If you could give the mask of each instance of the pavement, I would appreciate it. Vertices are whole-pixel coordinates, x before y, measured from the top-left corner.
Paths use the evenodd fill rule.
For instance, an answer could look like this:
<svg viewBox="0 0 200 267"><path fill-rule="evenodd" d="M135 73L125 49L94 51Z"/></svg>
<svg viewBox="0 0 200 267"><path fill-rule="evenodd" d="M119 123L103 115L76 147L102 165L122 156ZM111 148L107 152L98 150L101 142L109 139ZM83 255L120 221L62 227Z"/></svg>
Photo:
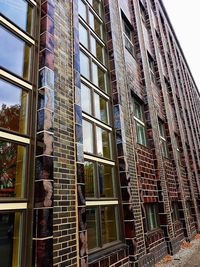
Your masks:
<svg viewBox="0 0 200 267"><path fill-rule="evenodd" d="M174 255L166 262L163 260L155 265L157 266L155 267L200 267L200 239L194 239L194 240L190 242L188 247L179 249L179 252ZM170 257L171 256L167 257L170 258Z"/></svg>

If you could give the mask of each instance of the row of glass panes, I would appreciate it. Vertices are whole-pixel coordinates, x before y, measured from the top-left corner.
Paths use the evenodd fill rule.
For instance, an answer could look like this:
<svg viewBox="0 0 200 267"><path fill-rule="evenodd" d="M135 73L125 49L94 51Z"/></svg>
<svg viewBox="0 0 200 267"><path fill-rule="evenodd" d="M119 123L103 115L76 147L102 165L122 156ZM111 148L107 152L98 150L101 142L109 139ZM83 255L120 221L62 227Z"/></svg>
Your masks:
<svg viewBox="0 0 200 267"><path fill-rule="evenodd" d="M110 100L107 82L107 70L104 66L106 62L105 44L102 42L103 36L103 22L93 11L87 2L79 0L79 12L81 19L79 16L79 37L81 50L80 53L80 71L82 76L81 91L83 118L83 143L85 162L84 161L85 185L87 220L88 246L90 251L94 251L112 242L119 240L119 230L118 223L119 219L118 208L118 201L116 191L115 163L112 161L113 155L111 140L112 140L112 127L109 126L110 122L109 111ZM89 1L93 7L96 5L95 9L102 10L100 6L100 1ZM90 160L86 159L90 154ZM115 205L112 204L115 199ZM105 163L105 158L107 163Z"/></svg>
<svg viewBox="0 0 200 267"><path fill-rule="evenodd" d="M24 230L26 228L25 223L25 211L27 207L26 199L22 202L17 202L18 198L23 199L27 198L27 187L29 174L27 170L30 138L29 137L30 131L28 121L32 86L23 80L32 81L31 68L33 53L33 46L35 42L33 38L34 34L33 22L35 1L16 0L9 0L7 1L1 1L0 6L1 19L0 34L0 65L4 70L1 69L0 90L0 178L0 198L14 198L13 202L8 202L0 203L0 227L1 237L0 252L1 266L8 267L22 266L21 248L25 245L23 241L26 234Z"/></svg>

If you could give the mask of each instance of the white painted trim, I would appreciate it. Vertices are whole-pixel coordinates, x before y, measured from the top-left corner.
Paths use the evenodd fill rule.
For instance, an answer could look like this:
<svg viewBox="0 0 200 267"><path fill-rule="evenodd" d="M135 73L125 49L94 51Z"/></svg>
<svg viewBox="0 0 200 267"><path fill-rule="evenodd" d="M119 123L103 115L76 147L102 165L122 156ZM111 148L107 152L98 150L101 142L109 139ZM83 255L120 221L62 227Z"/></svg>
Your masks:
<svg viewBox="0 0 200 267"><path fill-rule="evenodd" d="M109 126L103 123L102 123L94 118L84 113L82 113L83 118L87 119L97 124L97 125L102 127L110 131L112 131L112 127Z"/></svg>
<svg viewBox="0 0 200 267"><path fill-rule="evenodd" d="M29 0L29 2L33 4L35 6L37 6L37 3L33 0Z"/></svg>
<svg viewBox="0 0 200 267"><path fill-rule="evenodd" d="M0 203L0 210L16 210L23 209L27 209L27 203Z"/></svg>
<svg viewBox="0 0 200 267"><path fill-rule="evenodd" d="M118 205L119 201L117 200L98 200L94 201L86 201L86 206L98 206L107 205L105 206L112 205Z"/></svg>
<svg viewBox="0 0 200 267"><path fill-rule="evenodd" d="M14 31L14 32L18 34L27 41L33 45L35 45L35 41L26 34L11 23L1 16L0 17L0 22L2 23Z"/></svg>
<svg viewBox="0 0 200 267"><path fill-rule="evenodd" d="M138 118L134 116L134 119L143 126L145 126L144 122L139 119Z"/></svg>
<svg viewBox="0 0 200 267"><path fill-rule="evenodd" d="M15 141L20 142L26 144L30 144L30 139L28 138L19 136L12 134L1 131L0 132L0 137L3 138L8 139L10 141Z"/></svg>
<svg viewBox="0 0 200 267"><path fill-rule="evenodd" d="M115 162L113 161L103 159L93 156L84 154L84 159L87 160L92 160L98 162L104 163L110 165L115 166Z"/></svg>
<svg viewBox="0 0 200 267"><path fill-rule="evenodd" d="M85 78L81 76L81 82L85 83L86 85L92 88L102 96L108 100L110 100L110 97L104 92L99 89L94 85L86 79Z"/></svg>
<svg viewBox="0 0 200 267"><path fill-rule="evenodd" d="M28 83L18 78L11 74L10 74L7 72L3 70L0 70L0 75L20 85L27 88L27 89L32 90L32 85L31 85Z"/></svg>

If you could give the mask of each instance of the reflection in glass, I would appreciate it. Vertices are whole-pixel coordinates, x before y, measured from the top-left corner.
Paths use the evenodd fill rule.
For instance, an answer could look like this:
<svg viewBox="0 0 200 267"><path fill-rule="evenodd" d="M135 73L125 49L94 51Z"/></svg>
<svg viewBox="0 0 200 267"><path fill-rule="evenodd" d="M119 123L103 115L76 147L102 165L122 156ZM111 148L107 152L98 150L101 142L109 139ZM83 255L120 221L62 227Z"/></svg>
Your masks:
<svg viewBox="0 0 200 267"><path fill-rule="evenodd" d="M93 8L100 17L101 15L101 13L99 0L91 0L89 1Z"/></svg>
<svg viewBox="0 0 200 267"><path fill-rule="evenodd" d="M136 122L137 136L137 143L141 144L145 146L147 145L146 140L145 126L138 122Z"/></svg>
<svg viewBox="0 0 200 267"><path fill-rule="evenodd" d="M80 68L81 76L82 74L85 78L90 79L89 63L89 58L82 52L80 52Z"/></svg>
<svg viewBox="0 0 200 267"><path fill-rule="evenodd" d="M105 100L97 94L95 92L94 94L94 99L95 113L95 117L102 121L106 123L108 123L107 108L107 101Z"/></svg>
<svg viewBox="0 0 200 267"><path fill-rule="evenodd" d="M98 64L93 63L92 66L93 82L94 84L104 91L106 91L105 73L104 72L99 66L96 65Z"/></svg>
<svg viewBox="0 0 200 267"><path fill-rule="evenodd" d="M93 152L93 128L92 124L87 121L83 120L83 146L84 152L94 153Z"/></svg>
<svg viewBox="0 0 200 267"><path fill-rule="evenodd" d="M13 34L5 29L4 27L0 26L0 65L25 79L29 80L30 76L30 62L31 50L30 48L24 41L17 37Z"/></svg>
<svg viewBox="0 0 200 267"><path fill-rule="evenodd" d="M105 165L101 163L98 163L98 171L99 189L100 197L113 197L113 167L109 166L110 165Z"/></svg>
<svg viewBox="0 0 200 267"><path fill-rule="evenodd" d="M21 266L21 261L19 256L22 248L21 247L21 239L22 221L21 214L18 212L14 213L8 212L0 212L0 262L0 266L5 267L17 266Z"/></svg>
<svg viewBox="0 0 200 267"><path fill-rule="evenodd" d="M87 21L87 17L86 6L83 2L84 1L80 0L78 2L78 12L85 21Z"/></svg>
<svg viewBox="0 0 200 267"><path fill-rule="evenodd" d="M102 37L102 25L101 23L93 13L89 11L89 24L91 28L95 31L95 33L101 37Z"/></svg>
<svg viewBox="0 0 200 267"><path fill-rule="evenodd" d="M82 110L90 114L91 114L91 91L88 87L83 84L81 84L81 102Z"/></svg>
<svg viewBox="0 0 200 267"><path fill-rule="evenodd" d="M86 219L87 221L87 234L89 242L88 243L88 249L92 249L97 247L98 245L98 240L97 231L98 227L97 222L100 220L97 217L97 208L95 207L87 207Z"/></svg>
<svg viewBox="0 0 200 267"><path fill-rule="evenodd" d="M31 34L32 26L33 9L32 8L30 4L25 0L11 0L5 1L7 0L1 0L0 3L0 11L3 15L7 17L18 26L25 31L26 31Z"/></svg>
<svg viewBox="0 0 200 267"><path fill-rule="evenodd" d="M28 93L20 88L4 80L0 79L0 127L1 127L22 133L26 134L27 130L27 117Z"/></svg>
<svg viewBox="0 0 200 267"><path fill-rule="evenodd" d="M91 51L93 55L97 57L97 59L103 63L104 63L103 48L101 44L92 36L91 37Z"/></svg>
<svg viewBox="0 0 200 267"><path fill-rule="evenodd" d="M85 161L84 164L84 169L85 185L85 191L86 197L94 197L95 195L94 188L95 174L95 170L94 163L92 162Z"/></svg>
<svg viewBox="0 0 200 267"><path fill-rule="evenodd" d="M85 28L80 22L79 24L79 39L82 44L87 48L88 48L88 32Z"/></svg>
<svg viewBox="0 0 200 267"><path fill-rule="evenodd" d="M116 209L114 206L101 206L101 213L102 231L102 243L105 244L112 242L118 239L117 235L117 231L116 222L117 222Z"/></svg>
<svg viewBox="0 0 200 267"><path fill-rule="evenodd" d="M24 181L25 177L26 155L26 147L15 143L2 140L0 140L0 197L23 197L24 195L24 189L25 183Z"/></svg>
<svg viewBox="0 0 200 267"><path fill-rule="evenodd" d="M111 157L110 148L110 136L109 132L101 128L97 127L96 126L97 142L97 154L102 157L110 158Z"/></svg>

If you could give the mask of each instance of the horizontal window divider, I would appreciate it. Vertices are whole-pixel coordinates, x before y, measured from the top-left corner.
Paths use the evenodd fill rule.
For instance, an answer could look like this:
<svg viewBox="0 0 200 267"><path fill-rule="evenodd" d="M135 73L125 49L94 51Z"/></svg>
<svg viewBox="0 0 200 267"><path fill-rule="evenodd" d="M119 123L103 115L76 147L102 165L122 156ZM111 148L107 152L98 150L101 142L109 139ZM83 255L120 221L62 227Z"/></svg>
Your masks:
<svg viewBox="0 0 200 267"><path fill-rule="evenodd" d="M90 26L89 28L89 26L80 16L79 18L80 22L85 26L86 26L87 29L91 31L95 38L105 47L105 43L104 42L93 30L93 28L92 30Z"/></svg>
<svg viewBox="0 0 200 267"><path fill-rule="evenodd" d="M6 132L0 131L0 137L6 139L8 139L10 141L15 141L26 144L30 144L30 138L23 137L13 134L8 133Z"/></svg>
<svg viewBox="0 0 200 267"><path fill-rule="evenodd" d="M52 207L34 207L34 210L42 210L40 209L44 210L49 209L53 209L53 205ZM45 180L48 181L50 180Z"/></svg>
<svg viewBox="0 0 200 267"><path fill-rule="evenodd" d="M89 160L96 161L97 162L104 163L110 165L115 166L115 162L110 160L103 159L95 156L84 154L84 159Z"/></svg>
<svg viewBox="0 0 200 267"><path fill-rule="evenodd" d="M162 136L160 136L161 139L166 142L166 139Z"/></svg>
<svg viewBox="0 0 200 267"><path fill-rule="evenodd" d="M95 56L89 51L80 43L80 47L83 52L84 50L84 54L85 53L90 57L91 57L96 64L106 72L107 72L107 69Z"/></svg>
<svg viewBox="0 0 200 267"><path fill-rule="evenodd" d="M52 236L48 236L50 237L38 238L32 238L32 240L45 240L52 239L54 237Z"/></svg>
<svg viewBox="0 0 200 267"><path fill-rule="evenodd" d="M25 209L23 210L27 209L27 203L22 203L18 202L20 203L0 203L0 208L1 212L3 210L21 210Z"/></svg>
<svg viewBox="0 0 200 267"><path fill-rule="evenodd" d="M87 85L92 88L102 96L108 100L110 100L110 97L104 92L99 89L97 88L99 87L97 87L90 82L88 80L81 76L81 81L85 83Z"/></svg>
<svg viewBox="0 0 200 267"><path fill-rule="evenodd" d="M0 72L0 76L2 76L2 77L11 81L15 83L16 87L17 85L22 86L30 90L32 90L32 85L24 81L9 73L4 70L1 69Z"/></svg>
<svg viewBox="0 0 200 267"><path fill-rule="evenodd" d="M2 23L10 29L12 30L25 40L29 42L30 44L35 45L35 41L26 34L11 23L7 20L1 16L0 17L0 22Z"/></svg>
<svg viewBox="0 0 200 267"><path fill-rule="evenodd" d="M110 131L112 131L112 127L109 126L99 121L93 117L84 113L82 114L83 118L85 118L97 124L97 125L102 127Z"/></svg>
<svg viewBox="0 0 200 267"><path fill-rule="evenodd" d="M134 116L134 119L142 125L145 126L144 122L139 119L138 118Z"/></svg>
<svg viewBox="0 0 200 267"><path fill-rule="evenodd" d="M39 155L34 156L36 157L36 158L44 156L50 157L54 158L56 156L45 154L41 154Z"/></svg>
<svg viewBox="0 0 200 267"><path fill-rule="evenodd" d="M48 179L49 180L45 179L38 179L40 180L35 180L35 183L42 181L53 182L55 180L50 179L52 180Z"/></svg>
<svg viewBox="0 0 200 267"><path fill-rule="evenodd" d="M86 201L86 206L98 206L117 205L119 204L119 201L117 200L96 200L92 201Z"/></svg>
<svg viewBox="0 0 200 267"><path fill-rule="evenodd" d="M37 6L37 3L33 0L27 0L35 6Z"/></svg>

